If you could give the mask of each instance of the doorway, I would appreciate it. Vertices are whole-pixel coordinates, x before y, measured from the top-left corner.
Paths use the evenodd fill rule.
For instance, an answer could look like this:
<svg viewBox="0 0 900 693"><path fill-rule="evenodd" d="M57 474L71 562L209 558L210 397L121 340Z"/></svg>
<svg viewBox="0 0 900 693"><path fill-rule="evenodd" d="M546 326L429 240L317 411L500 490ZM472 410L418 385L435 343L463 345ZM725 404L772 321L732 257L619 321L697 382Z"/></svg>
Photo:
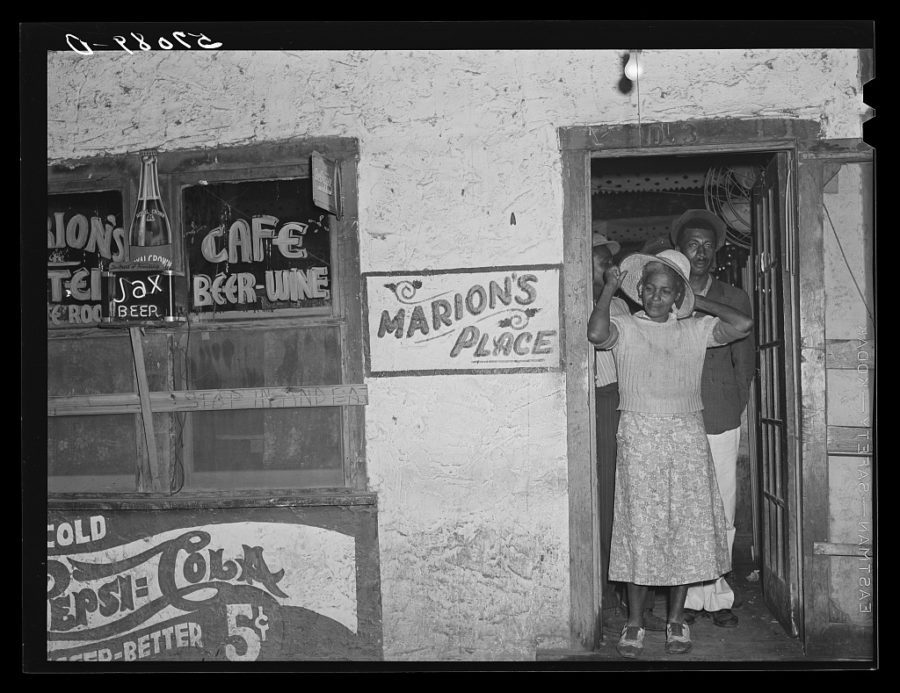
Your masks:
<svg viewBox="0 0 900 693"><path fill-rule="evenodd" d="M797 455L789 447L796 411L792 297L795 293L785 269L785 258L791 254L790 229L790 154L782 150L675 155L598 158L591 159L591 229L620 244L616 262L632 252L654 253L672 246L668 233L672 223L684 210L700 208L712 211L727 224L726 243L717 254L712 274L718 279L748 293L757 330L751 338L756 370L741 421L737 468L735 528L731 582L740 582L748 595L758 586L767 612L782 625L787 636L800 636L800 589L797 475ZM601 552L609 545L603 539L610 530L603 510L613 499L610 475L597 473L597 495L600 512ZM605 615L616 618L607 608L601 611L601 629Z"/></svg>
<svg viewBox="0 0 900 693"><path fill-rule="evenodd" d="M877 606L876 559L871 549L877 535L875 477L874 395L870 375L876 362L873 284L874 226L873 150L860 139L824 139L820 122L794 119L715 119L658 123L564 127L558 130L563 186L563 272L568 468L571 643L583 652L595 651L601 638L600 530L592 366L593 351L585 337L591 306L592 177L597 165L614 172L640 161L666 165L706 160L734 167L749 162L764 171L750 191L751 244L742 278L772 338L762 344L759 372L767 371L765 392L757 374L754 419L766 418L767 432L746 422L743 452L754 466L742 487L752 487L750 503L742 503L745 529L749 506L751 530L737 539L736 561L742 561L741 546L749 547L779 631L801 644L806 655L830 659L872 659ZM654 216L639 209L622 218L640 219ZM732 650L726 660L742 658Z"/></svg>

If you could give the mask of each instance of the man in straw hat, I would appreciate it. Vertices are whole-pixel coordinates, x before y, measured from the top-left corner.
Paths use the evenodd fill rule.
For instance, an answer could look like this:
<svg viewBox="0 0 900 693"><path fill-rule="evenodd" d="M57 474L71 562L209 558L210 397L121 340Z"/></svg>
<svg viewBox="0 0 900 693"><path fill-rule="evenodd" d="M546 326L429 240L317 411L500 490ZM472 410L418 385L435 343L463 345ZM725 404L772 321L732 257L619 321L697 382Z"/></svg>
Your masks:
<svg viewBox="0 0 900 693"><path fill-rule="evenodd" d="M741 416L749 398L749 387L755 373L755 356L752 336L707 351L702 374L701 390L704 424L715 465L717 481L724 506L727 524L729 556L732 552L735 533L734 523L736 504L736 466L740 437ZM751 314L750 299L744 291L714 278L711 273L715 266L716 253L725 243L726 226L718 216L704 209L692 209L685 212L672 223L670 240L690 261L690 285L695 294L732 307L746 314ZM735 596L725 577L689 588L685 604L685 622L692 623L699 613L707 612L715 625L728 628L738 626L738 617L732 612Z"/></svg>
<svg viewBox="0 0 900 693"><path fill-rule="evenodd" d="M703 423L700 380L706 350L747 336L753 321L743 313L702 296L695 296L689 283L690 263L681 252L665 249L657 255L633 254L607 271L605 283L588 323L588 339L600 349L612 349L616 364L620 397L614 514L608 579L628 583L628 617L616 649L625 657L636 657L643 649L643 604L649 586L669 586L670 591L665 648L669 654L682 654L691 650L690 630L683 617L684 601L689 584L714 579L730 569L724 513ZM644 308L634 315L609 315L612 296L619 288ZM694 307L707 315L693 315Z"/></svg>

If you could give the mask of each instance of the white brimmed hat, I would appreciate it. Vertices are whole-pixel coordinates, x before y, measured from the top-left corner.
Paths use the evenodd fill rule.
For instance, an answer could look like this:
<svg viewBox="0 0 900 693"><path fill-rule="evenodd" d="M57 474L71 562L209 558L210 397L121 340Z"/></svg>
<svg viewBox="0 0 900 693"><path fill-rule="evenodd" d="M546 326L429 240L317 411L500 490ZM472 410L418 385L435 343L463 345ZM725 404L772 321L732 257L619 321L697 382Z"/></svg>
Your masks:
<svg viewBox="0 0 900 693"><path fill-rule="evenodd" d="M593 232L592 237L592 247L607 246L611 254L614 255L618 253L621 247L619 243L613 240L609 240L606 236L597 232Z"/></svg>
<svg viewBox="0 0 900 693"><path fill-rule="evenodd" d="M680 319L690 316L693 311L695 302L694 295L689 282L690 262L687 257L677 250L666 249L655 255L640 253L635 253L624 258L620 264L620 270L628 272L622 283L621 289L625 294L639 305L642 303L637 291L637 287L641 280L645 264L651 262L659 262L670 267L682 278L685 288L685 293L680 306L677 306L676 316Z"/></svg>

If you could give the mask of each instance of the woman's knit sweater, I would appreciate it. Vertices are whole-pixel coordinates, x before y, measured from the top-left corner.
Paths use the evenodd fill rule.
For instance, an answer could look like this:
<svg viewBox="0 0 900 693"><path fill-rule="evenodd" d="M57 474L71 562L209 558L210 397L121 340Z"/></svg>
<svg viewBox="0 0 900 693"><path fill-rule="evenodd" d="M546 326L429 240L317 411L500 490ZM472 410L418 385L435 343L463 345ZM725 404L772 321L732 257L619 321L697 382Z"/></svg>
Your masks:
<svg viewBox="0 0 900 693"><path fill-rule="evenodd" d="M612 350L615 357L619 383L620 410L662 415L701 411L703 407L701 396L701 377L707 347L720 345L711 335L719 319L709 314L677 320L673 313L665 323L658 323L647 318L644 311L632 315L611 317L611 333L609 339L597 347Z"/></svg>

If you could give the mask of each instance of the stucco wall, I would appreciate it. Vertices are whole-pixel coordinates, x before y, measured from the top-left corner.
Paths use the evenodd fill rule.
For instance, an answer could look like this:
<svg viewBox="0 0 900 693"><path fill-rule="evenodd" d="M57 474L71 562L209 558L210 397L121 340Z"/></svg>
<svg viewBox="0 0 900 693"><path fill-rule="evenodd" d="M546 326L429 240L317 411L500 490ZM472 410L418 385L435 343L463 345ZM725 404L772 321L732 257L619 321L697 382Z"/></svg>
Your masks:
<svg viewBox="0 0 900 693"><path fill-rule="evenodd" d="M855 50L735 51L646 51L640 93L619 94L620 51L211 52L56 54L49 59L49 160L131 152L150 146L165 150L236 145L301 136L352 136L360 139L359 220L362 271L414 270L562 262L562 182L556 131L561 126L714 117L793 117L821 120L826 137L860 137L862 105ZM370 488L378 493L385 657L389 659L505 659L534 657L535 645L565 646L569 637L568 526L565 378L564 373L370 379L366 424Z"/></svg>

